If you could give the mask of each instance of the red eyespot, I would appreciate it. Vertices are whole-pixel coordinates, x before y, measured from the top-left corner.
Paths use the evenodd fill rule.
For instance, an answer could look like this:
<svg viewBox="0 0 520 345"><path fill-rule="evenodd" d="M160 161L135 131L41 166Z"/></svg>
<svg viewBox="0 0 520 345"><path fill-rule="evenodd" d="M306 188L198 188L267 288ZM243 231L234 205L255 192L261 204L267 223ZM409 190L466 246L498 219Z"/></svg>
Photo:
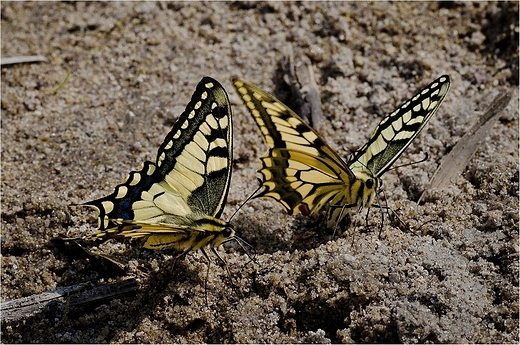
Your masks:
<svg viewBox="0 0 520 345"><path fill-rule="evenodd" d="M308 216L310 214L310 210L307 204L303 203L299 205L298 208L301 213L302 214L306 216Z"/></svg>

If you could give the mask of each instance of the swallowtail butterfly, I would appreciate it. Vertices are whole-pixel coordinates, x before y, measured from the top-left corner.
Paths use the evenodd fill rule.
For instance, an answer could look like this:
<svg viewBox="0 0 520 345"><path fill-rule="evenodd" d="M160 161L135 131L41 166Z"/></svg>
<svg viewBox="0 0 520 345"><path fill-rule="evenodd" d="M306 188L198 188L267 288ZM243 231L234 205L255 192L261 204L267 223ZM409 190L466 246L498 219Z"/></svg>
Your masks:
<svg viewBox="0 0 520 345"><path fill-rule="evenodd" d="M231 224L220 219L226 201L230 183L232 158L232 115L229 101L226 91L216 80L206 77L200 81L191 100L159 148L155 163L148 161L143 164L140 170L131 172L123 183L117 186L111 195L83 204L93 207L99 214L97 232L85 237L87 239L101 241L119 237L146 238L144 247L151 249L174 249L180 251L182 255L195 250L207 248L214 249L223 243L235 238L235 232Z"/></svg>
<svg viewBox="0 0 520 345"><path fill-rule="evenodd" d="M450 84L449 76L443 75L422 90L381 121L366 144L351 155L346 162L321 138L319 134L290 109L274 97L254 86L235 78L232 81L240 96L256 122L269 149L261 159L259 171L261 178L262 190L255 196L272 198L282 205L289 214L314 214L328 203L327 227L333 227L352 209L359 209L373 205L378 190L381 185L381 175L386 172L424 127L438 109L448 91Z"/></svg>

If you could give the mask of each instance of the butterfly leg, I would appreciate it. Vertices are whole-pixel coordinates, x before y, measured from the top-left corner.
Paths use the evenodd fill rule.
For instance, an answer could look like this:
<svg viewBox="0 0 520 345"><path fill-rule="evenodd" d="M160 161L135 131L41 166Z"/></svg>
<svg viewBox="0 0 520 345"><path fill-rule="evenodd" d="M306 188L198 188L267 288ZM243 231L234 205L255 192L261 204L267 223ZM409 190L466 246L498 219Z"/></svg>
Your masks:
<svg viewBox="0 0 520 345"><path fill-rule="evenodd" d="M187 253L191 252L193 249L193 247L189 247L189 248L185 250L182 253L178 254L175 258L179 260L185 259L183 258L185 257ZM206 257L208 256L204 253L204 254ZM204 252L203 249L202 251Z"/></svg>
<svg viewBox="0 0 520 345"><path fill-rule="evenodd" d="M190 246L179 254L175 256L174 257L174 265L172 265L171 269L172 275L173 273L173 272L178 263L179 262L184 259L187 254L193 250L193 246Z"/></svg>
<svg viewBox="0 0 520 345"><path fill-rule="evenodd" d="M246 265L250 262L255 262L253 263L258 264L254 259L254 258L256 255L256 249L250 244L248 242L237 236L234 236L233 238L243 250L250 260ZM249 253L244 246L246 246L252 250L253 252L253 257L251 257Z"/></svg>
<svg viewBox="0 0 520 345"><path fill-rule="evenodd" d="M339 223L340 223L344 216L344 213L345 209L349 207L349 205L343 205L341 208L340 212L334 227L333 229L333 233L331 238L331 242L335 236L336 232L339 227Z"/></svg>
<svg viewBox="0 0 520 345"><path fill-rule="evenodd" d="M384 220L384 211L385 209L389 217L395 225L394 220L397 219L398 223L397 227L403 231L407 230L411 231L409 227L398 215L395 211L388 206L386 205L381 205L380 203L378 204L371 205L371 207L379 208L381 210L381 214L382 218L380 227L379 236L377 237L381 238L382 226L383 228ZM367 214L367 223L368 221L368 212ZM379 198L378 201L379 203Z"/></svg>
<svg viewBox="0 0 520 345"><path fill-rule="evenodd" d="M206 306L209 306L208 300L207 285L209 278L210 266L212 262L204 250L205 249L201 249L201 250L206 258L207 258L208 262L206 277L204 281L204 290L205 296Z"/></svg>
<svg viewBox="0 0 520 345"><path fill-rule="evenodd" d="M203 247L202 249L201 247L201 251L205 257L208 261L208 266L206 276L206 278L204 282L204 287L205 293L206 305L208 305L207 285L209 278L210 266L213 262ZM211 248L211 250L216 256L224 265L229 275L229 270L226 263L221 257L218 253L215 248ZM233 281L231 281L232 285L233 287Z"/></svg>
<svg viewBox="0 0 520 345"><path fill-rule="evenodd" d="M392 209L388 207L387 209L389 213L388 213L390 218L391 218L393 223L395 224L395 219L397 219L397 227L403 231L403 232L408 231L409 231L415 234L415 232L411 229L409 225L404 222L398 215L397 212ZM391 212L391 213L389 212L390 210Z"/></svg>
<svg viewBox="0 0 520 345"><path fill-rule="evenodd" d="M216 255L223 264L227 272L227 274L231 283L231 285L236 294L240 297L241 297L237 287L234 283L231 273L227 264L221 257L216 250L216 248L211 248L212 252Z"/></svg>

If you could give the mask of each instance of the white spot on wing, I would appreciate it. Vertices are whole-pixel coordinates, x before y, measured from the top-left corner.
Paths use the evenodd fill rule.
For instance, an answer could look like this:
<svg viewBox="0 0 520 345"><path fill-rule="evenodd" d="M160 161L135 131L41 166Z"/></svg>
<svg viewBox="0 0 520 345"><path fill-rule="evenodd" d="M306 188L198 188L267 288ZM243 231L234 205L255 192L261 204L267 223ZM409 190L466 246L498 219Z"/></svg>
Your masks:
<svg viewBox="0 0 520 345"><path fill-rule="evenodd" d="M227 168L228 162L227 158L225 157L212 156L208 158L207 167L207 173L209 173L222 170Z"/></svg>
<svg viewBox="0 0 520 345"><path fill-rule="evenodd" d="M386 141L388 142L392 140L394 138L395 134L395 133L392 126L385 128L381 133L381 134Z"/></svg>
<svg viewBox="0 0 520 345"><path fill-rule="evenodd" d="M209 125L210 127L214 129L218 129L218 125L217 121L213 115L212 114L208 114L206 117L206 121Z"/></svg>
<svg viewBox="0 0 520 345"><path fill-rule="evenodd" d="M415 133L416 132L408 131L402 131L398 133L397 134L394 139L395 140L399 140L408 139L412 137Z"/></svg>
<svg viewBox="0 0 520 345"><path fill-rule="evenodd" d="M105 213L109 213L113 211L114 207L114 206L113 202L109 201L103 201L102 204L102 206L105 211Z"/></svg>
<svg viewBox="0 0 520 345"><path fill-rule="evenodd" d="M303 135L308 141L312 143L318 138L316 134L314 132L311 131L303 133Z"/></svg>
<svg viewBox="0 0 520 345"><path fill-rule="evenodd" d="M224 129L228 128L229 123L228 118L227 116L222 117L224 118L219 119L219 124L222 129Z"/></svg>
<svg viewBox="0 0 520 345"><path fill-rule="evenodd" d="M394 130L398 132L402 128L403 124L402 118L400 118L396 119L392 124L392 128L393 126Z"/></svg>
<svg viewBox="0 0 520 345"><path fill-rule="evenodd" d="M203 151L207 151L209 147L209 144L206 137L205 136L202 132L197 132L193 138L193 142L195 142Z"/></svg>
<svg viewBox="0 0 520 345"><path fill-rule="evenodd" d="M114 197L117 199L123 198L127 193L128 192L128 188L125 186L118 186L117 191L117 195Z"/></svg>
<svg viewBox="0 0 520 345"><path fill-rule="evenodd" d="M412 111L408 110L410 111L408 111L401 116L402 121L406 124L409 122L412 117Z"/></svg>
<svg viewBox="0 0 520 345"><path fill-rule="evenodd" d="M227 142L225 139L221 138L216 138L210 143L209 150L211 150L217 147L227 148Z"/></svg>
<svg viewBox="0 0 520 345"><path fill-rule="evenodd" d="M206 155L206 154L197 143L193 141L194 142L191 142L185 147L184 151L188 152L198 160L202 162L203 161L205 161Z"/></svg>
<svg viewBox="0 0 520 345"><path fill-rule="evenodd" d="M426 98L428 99L424 99L422 102L422 106L424 110L425 108L425 110L429 108L428 107L430 102L429 103L429 98Z"/></svg>
<svg viewBox="0 0 520 345"><path fill-rule="evenodd" d="M165 153L163 152L162 152L157 161L157 165L160 166L161 166L163 161L164 161L165 157Z"/></svg>

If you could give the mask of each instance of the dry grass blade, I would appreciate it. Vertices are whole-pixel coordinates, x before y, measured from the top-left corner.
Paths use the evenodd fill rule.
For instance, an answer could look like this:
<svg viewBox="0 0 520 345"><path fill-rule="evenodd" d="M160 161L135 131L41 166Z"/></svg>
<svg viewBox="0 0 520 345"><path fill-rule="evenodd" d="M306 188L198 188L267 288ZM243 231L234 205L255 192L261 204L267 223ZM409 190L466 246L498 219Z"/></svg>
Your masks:
<svg viewBox="0 0 520 345"><path fill-rule="evenodd" d="M43 62L47 62L48 61L46 57L37 55L38 56L18 56L1 58L0 61L0 65L4 66L5 65L15 64L22 63Z"/></svg>
<svg viewBox="0 0 520 345"><path fill-rule="evenodd" d="M294 109L303 119L307 120L312 127L319 131L323 120L323 115L321 107L321 100L310 59L306 56L301 56L295 63L292 46L290 46L287 56L285 57L283 67L287 71L284 76L284 80L291 88L293 96L299 105L299 109Z"/></svg>
<svg viewBox="0 0 520 345"><path fill-rule="evenodd" d="M95 302L104 301L128 295L136 292L138 288L136 280L133 277L122 281L96 287L89 287L90 284L86 283L59 288L54 291L41 293L18 299L5 302L0 304L0 312L2 316L2 321L16 320L33 315L40 312L46 308L57 308L59 304L51 304L56 301L66 303L67 297L69 306L75 306Z"/></svg>
<svg viewBox="0 0 520 345"><path fill-rule="evenodd" d="M510 91L499 93L491 104L485 114L481 117L479 122L472 127L458 142L455 146L446 156L432 177L429 187L424 191L419 199L419 204L428 191L434 189L442 189L447 187L451 182L453 178L462 173L469 161L491 129L495 121L510 102L512 95Z"/></svg>

